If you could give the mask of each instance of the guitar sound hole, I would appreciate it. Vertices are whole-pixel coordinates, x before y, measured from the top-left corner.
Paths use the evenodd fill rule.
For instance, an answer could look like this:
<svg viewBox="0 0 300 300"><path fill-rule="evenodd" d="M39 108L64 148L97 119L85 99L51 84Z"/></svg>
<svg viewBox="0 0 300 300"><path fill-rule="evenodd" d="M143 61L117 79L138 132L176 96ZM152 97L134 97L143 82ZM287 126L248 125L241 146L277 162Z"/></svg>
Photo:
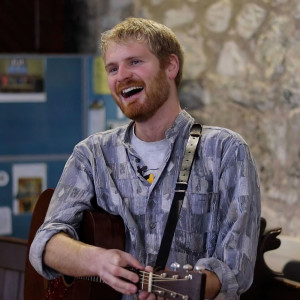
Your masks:
<svg viewBox="0 0 300 300"><path fill-rule="evenodd" d="M66 284L67 285L71 285L73 283L74 279L74 277L65 275L63 277Z"/></svg>

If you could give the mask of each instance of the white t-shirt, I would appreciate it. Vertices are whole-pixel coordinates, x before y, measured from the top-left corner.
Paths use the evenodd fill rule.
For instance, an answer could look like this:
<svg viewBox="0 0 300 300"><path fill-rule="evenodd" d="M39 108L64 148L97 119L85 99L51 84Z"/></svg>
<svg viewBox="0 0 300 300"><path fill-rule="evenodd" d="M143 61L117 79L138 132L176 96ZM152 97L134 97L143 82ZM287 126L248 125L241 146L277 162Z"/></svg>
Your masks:
<svg viewBox="0 0 300 300"><path fill-rule="evenodd" d="M143 171L143 177L147 179L151 183L152 183L156 175L166 156L168 149L168 143L166 139L158 141L152 142L145 142L136 137L133 126L131 137L131 144L134 149L142 159L146 165L142 167Z"/></svg>

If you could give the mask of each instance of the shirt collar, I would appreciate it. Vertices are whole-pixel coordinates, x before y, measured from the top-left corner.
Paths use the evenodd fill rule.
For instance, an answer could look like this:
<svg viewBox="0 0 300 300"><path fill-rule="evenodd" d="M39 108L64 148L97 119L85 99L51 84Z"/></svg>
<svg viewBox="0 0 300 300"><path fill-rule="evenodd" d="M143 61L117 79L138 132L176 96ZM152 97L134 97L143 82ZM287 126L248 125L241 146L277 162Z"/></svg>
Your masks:
<svg viewBox="0 0 300 300"><path fill-rule="evenodd" d="M194 122L194 118L188 113L185 110L181 110L181 111L175 120L172 126L168 129L167 130L165 134L167 139L171 142L176 138L179 133L184 132L188 129L190 129L192 125ZM121 138L124 144L128 147L130 147L130 133L135 122L131 121L128 125Z"/></svg>

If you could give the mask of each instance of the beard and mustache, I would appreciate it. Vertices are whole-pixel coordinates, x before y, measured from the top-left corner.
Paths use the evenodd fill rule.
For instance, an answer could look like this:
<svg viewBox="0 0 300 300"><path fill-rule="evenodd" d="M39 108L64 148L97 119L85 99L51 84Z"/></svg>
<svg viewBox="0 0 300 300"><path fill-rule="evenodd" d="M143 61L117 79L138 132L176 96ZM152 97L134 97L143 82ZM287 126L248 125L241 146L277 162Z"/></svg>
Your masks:
<svg viewBox="0 0 300 300"><path fill-rule="evenodd" d="M170 87L164 70L160 69L156 75L147 87L146 86L145 82L141 81L129 80L123 82L118 85L117 90L117 94L112 95L114 99L120 108L124 115L133 120L139 122L144 122L151 118L167 100L169 96L170 91ZM134 101L126 103L120 99L121 91L128 86L137 87L141 87L145 92L146 98L142 102L137 99Z"/></svg>

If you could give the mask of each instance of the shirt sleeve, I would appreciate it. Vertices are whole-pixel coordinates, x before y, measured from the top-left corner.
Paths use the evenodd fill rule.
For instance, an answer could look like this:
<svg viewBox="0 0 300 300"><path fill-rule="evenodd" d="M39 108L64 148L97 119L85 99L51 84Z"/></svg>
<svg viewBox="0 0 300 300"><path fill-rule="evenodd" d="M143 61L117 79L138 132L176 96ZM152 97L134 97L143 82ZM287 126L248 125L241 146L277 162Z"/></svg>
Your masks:
<svg viewBox="0 0 300 300"><path fill-rule="evenodd" d="M197 261L196 265L201 266L216 273L222 285L220 292L216 299L239 299L240 294L246 291L252 283L259 235L260 215L260 191L259 182L254 162L246 143L236 142L230 147L223 149L223 156L221 159L221 167L219 177L219 200L218 221L219 231L215 251L213 256L209 258L202 258Z"/></svg>
<svg viewBox="0 0 300 300"><path fill-rule="evenodd" d="M38 273L49 280L62 275L47 266L43 263L43 255L46 244L52 236L59 232L65 232L73 238L78 240L77 230L82 218L82 214L84 210L90 209L91 205L90 201L94 194L92 178L90 173L88 160L79 152L75 149L73 153L66 164L61 177L52 197L44 222L38 230L34 239L31 245L29 257L31 263Z"/></svg>

